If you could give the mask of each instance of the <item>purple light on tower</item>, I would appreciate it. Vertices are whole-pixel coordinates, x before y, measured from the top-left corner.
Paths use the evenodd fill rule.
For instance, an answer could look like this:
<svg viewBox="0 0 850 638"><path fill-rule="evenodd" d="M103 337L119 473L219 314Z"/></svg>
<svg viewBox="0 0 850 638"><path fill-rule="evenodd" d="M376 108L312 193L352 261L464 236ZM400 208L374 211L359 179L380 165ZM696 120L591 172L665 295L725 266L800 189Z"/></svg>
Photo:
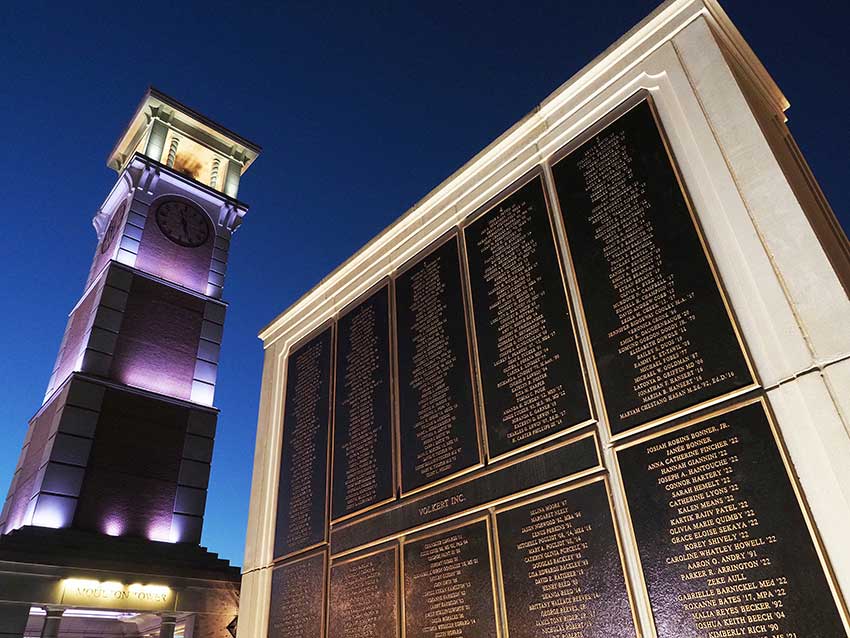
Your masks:
<svg viewBox="0 0 850 638"><path fill-rule="evenodd" d="M148 539L154 541L171 543L175 541L172 539L171 520L169 516L168 519L162 518L157 519L149 526L147 535Z"/></svg>
<svg viewBox="0 0 850 638"><path fill-rule="evenodd" d="M182 379L178 376L182 371L177 366L169 366L166 362L153 360L149 362L140 362L133 366L126 369L122 369L115 375L126 385L154 392L158 394L180 398L186 400L191 399L191 379Z"/></svg>
<svg viewBox="0 0 850 638"><path fill-rule="evenodd" d="M124 526L118 517L110 517L105 521L104 530L105 534L112 536L119 536L122 534Z"/></svg>
<svg viewBox="0 0 850 638"><path fill-rule="evenodd" d="M187 536L190 536L191 528L186 524L185 520L178 517L175 517L172 521L170 536L170 542L174 543L183 542L186 540Z"/></svg>
<svg viewBox="0 0 850 638"><path fill-rule="evenodd" d="M70 526L73 518L74 508L75 503L72 499L46 494L40 494L32 518L32 525L51 528L61 528Z"/></svg>

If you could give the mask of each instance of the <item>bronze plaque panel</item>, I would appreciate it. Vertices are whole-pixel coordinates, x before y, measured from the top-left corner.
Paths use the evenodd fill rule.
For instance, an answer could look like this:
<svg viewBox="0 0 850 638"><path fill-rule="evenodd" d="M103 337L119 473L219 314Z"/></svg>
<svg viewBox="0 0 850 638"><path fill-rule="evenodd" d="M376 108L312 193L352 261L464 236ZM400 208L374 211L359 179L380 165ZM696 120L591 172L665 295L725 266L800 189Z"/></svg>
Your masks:
<svg viewBox="0 0 850 638"><path fill-rule="evenodd" d="M334 520L392 498L394 493L392 461L392 417L390 393L389 300L389 286L385 286L338 319L335 394L332 511Z"/></svg>
<svg viewBox="0 0 850 638"><path fill-rule="evenodd" d="M495 638L497 634L490 557L488 528L485 519L404 544L404 557L405 638Z"/></svg>
<svg viewBox="0 0 850 638"><path fill-rule="evenodd" d="M322 552L273 567L268 633L268 638L321 638L323 634L325 587L326 552Z"/></svg>
<svg viewBox="0 0 850 638"><path fill-rule="evenodd" d="M472 475L436 491L408 498L363 520L334 527L331 532L331 549L333 554L344 552L431 522L469 510L553 481L564 480L601 467L595 434L587 434L563 444L554 445L531 456L502 463L490 467L479 475Z"/></svg>
<svg viewBox="0 0 850 638"><path fill-rule="evenodd" d="M399 631L397 577L397 548L393 547L367 556L332 564L330 574L330 601L328 631L328 638L398 638Z"/></svg>
<svg viewBox="0 0 850 638"><path fill-rule="evenodd" d="M742 636L845 638L845 631L810 530L776 441L763 403L758 401L635 442L617 452L629 510L659 638L722 638Z"/></svg>
<svg viewBox="0 0 850 638"><path fill-rule="evenodd" d="M408 492L469 468L480 462L459 257L458 238L454 236L398 277L395 284L396 300L401 469L403 491Z"/></svg>
<svg viewBox="0 0 850 638"><path fill-rule="evenodd" d="M549 215L542 177L538 176L500 202L464 229L488 446L491 457L501 455L590 420L592 416Z"/></svg>
<svg viewBox="0 0 850 638"><path fill-rule="evenodd" d="M583 638L634 637L636 633L605 481L600 479L559 494L499 512L497 516L499 547L509 635L525 638L542 638L552 636L572 636Z"/></svg>
<svg viewBox="0 0 850 638"><path fill-rule="evenodd" d="M648 100L644 100L553 165L554 178L612 434L620 433L752 385L753 377L666 146Z"/></svg>
<svg viewBox="0 0 850 638"><path fill-rule="evenodd" d="M280 557L324 542L326 535L326 514L331 371L332 331L330 327L289 354L287 372L276 528L275 533L274 556Z"/></svg>

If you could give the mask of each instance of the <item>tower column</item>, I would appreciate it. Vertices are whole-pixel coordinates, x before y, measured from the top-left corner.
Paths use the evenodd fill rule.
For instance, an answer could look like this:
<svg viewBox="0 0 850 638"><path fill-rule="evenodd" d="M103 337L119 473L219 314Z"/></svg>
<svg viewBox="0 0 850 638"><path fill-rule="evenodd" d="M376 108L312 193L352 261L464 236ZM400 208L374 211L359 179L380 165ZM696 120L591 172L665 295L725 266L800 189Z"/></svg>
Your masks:
<svg viewBox="0 0 850 638"><path fill-rule="evenodd" d="M224 192L229 196L233 198L237 197L242 167L241 163L231 157L228 162L228 166L224 184Z"/></svg>
<svg viewBox="0 0 850 638"><path fill-rule="evenodd" d="M58 638L62 617L65 609L45 607L46 615L40 638Z"/></svg>
<svg viewBox="0 0 850 638"><path fill-rule="evenodd" d="M147 156L159 161L162 156L168 131L168 127L158 118L155 118L151 124L151 130L145 150Z"/></svg>
<svg viewBox="0 0 850 638"><path fill-rule="evenodd" d="M214 158L212 165L210 181L210 185L212 188L216 188L219 174L220 167L220 163L221 163L219 158Z"/></svg>
<svg viewBox="0 0 850 638"><path fill-rule="evenodd" d="M173 167L176 159L176 156L180 140L180 137L174 136L171 141L170 147L168 153L167 162L167 166Z"/></svg>
<svg viewBox="0 0 850 638"><path fill-rule="evenodd" d="M161 624L160 629L159 638L173 638L175 630L176 622L176 617L172 616L161 616Z"/></svg>

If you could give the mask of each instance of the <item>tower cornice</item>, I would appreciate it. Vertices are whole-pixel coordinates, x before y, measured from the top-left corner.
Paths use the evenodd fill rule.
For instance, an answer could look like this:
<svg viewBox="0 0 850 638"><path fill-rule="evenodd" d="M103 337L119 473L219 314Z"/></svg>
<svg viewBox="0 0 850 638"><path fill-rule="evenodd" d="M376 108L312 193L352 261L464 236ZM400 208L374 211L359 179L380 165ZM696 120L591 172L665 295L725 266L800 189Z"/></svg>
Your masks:
<svg viewBox="0 0 850 638"><path fill-rule="evenodd" d="M158 183L163 177L180 185L184 191L202 199L217 207L217 215L212 219L215 223L233 232L240 226L243 218L250 208L247 204L218 190L185 176L176 170L140 153L135 153L122 172L122 176L127 174L135 190L143 191L149 195L153 194Z"/></svg>

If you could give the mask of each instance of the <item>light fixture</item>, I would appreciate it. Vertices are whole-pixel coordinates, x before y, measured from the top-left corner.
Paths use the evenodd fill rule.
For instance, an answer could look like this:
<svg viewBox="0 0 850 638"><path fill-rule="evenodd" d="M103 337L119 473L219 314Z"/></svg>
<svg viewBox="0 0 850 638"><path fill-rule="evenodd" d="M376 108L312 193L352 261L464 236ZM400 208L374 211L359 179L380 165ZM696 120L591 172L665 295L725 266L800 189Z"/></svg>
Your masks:
<svg viewBox="0 0 850 638"><path fill-rule="evenodd" d="M90 609L68 609L63 612L63 617L87 618L92 619L129 620L141 615L137 613ZM41 607L30 607L29 616L46 616L46 611Z"/></svg>

